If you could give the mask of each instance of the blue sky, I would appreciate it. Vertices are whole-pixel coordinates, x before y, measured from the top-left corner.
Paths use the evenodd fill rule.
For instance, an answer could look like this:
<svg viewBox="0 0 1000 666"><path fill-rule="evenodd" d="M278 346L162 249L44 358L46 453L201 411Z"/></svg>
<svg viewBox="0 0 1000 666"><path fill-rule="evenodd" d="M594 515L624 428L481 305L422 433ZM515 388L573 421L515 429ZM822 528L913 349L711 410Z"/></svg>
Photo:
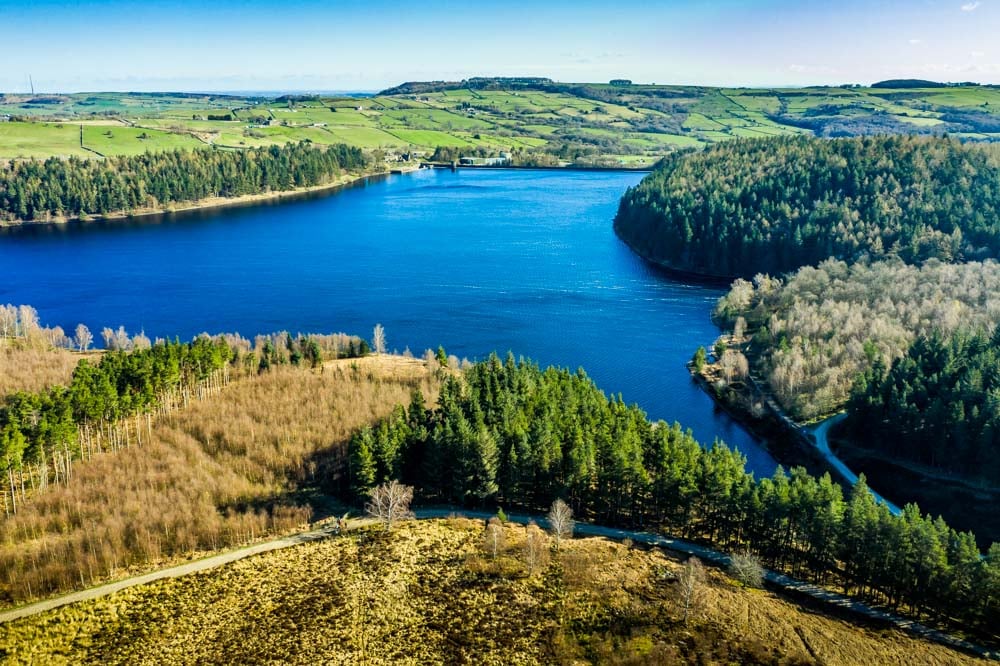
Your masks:
<svg viewBox="0 0 1000 666"><path fill-rule="evenodd" d="M479 75L535 75L566 81L603 81L620 76L643 82L746 86L866 83L888 78L908 77L1000 83L1000 0L769 0L716 0L708 2L565 1L447 2L304 0L176 0L136 2L121 0L0 0L0 91L26 91L30 73L38 90L66 92L85 90L373 90L408 80L458 79Z"/></svg>

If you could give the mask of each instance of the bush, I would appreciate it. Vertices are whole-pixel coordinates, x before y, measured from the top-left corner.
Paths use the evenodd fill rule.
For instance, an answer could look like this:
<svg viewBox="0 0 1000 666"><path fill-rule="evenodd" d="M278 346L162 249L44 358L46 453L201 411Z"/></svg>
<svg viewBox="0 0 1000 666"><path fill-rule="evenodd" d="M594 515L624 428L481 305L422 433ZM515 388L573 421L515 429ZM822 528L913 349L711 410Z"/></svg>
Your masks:
<svg viewBox="0 0 1000 666"><path fill-rule="evenodd" d="M729 572L734 579L745 587L754 588L759 588L763 587L765 572L758 558L748 551L743 551L745 552L733 554L730 559Z"/></svg>

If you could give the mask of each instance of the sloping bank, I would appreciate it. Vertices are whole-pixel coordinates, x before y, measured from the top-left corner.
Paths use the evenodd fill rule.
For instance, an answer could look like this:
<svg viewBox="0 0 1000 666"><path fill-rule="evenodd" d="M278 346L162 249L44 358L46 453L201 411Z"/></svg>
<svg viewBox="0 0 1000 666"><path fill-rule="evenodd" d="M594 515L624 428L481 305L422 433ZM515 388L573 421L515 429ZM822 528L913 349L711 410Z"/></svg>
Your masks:
<svg viewBox="0 0 1000 666"><path fill-rule="evenodd" d="M174 578L224 565L251 556L336 536L332 523L318 529L299 533L196 561L24 606L0 613L0 624L46 612L66 605L103 597L128 588L167 578ZM1000 658L996 651L986 649L965 640L849 598L826 589L771 571L765 571L765 580L773 587L795 596L807 597L842 611L846 611L868 619L888 624L896 628L964 652L990 659ZM580 535L618 540L626 539L695 557L720 567L728 566L731 558L726 553L686 541L649 532L620 529L585 523L576 523L575 532ZM458 510L447 508L428 508L415 511L415 518L422 520L442 519L456 514L486 520L494 516L491 512ZM547 528L547 519L541 515L509 514L507 519L520 525L534 521ZM374 522L368 519L348 521L348 529L354 529Z"/></svg>

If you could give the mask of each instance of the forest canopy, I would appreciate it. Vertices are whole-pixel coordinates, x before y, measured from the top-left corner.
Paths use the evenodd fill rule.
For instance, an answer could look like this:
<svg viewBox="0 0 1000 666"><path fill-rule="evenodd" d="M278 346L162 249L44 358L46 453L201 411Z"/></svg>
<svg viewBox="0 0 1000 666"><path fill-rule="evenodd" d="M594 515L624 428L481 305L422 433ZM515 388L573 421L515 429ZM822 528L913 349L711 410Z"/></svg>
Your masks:
<svg viewBox="0 0 1000 666"><path fill-rule="evenodd" d="M846 424L853 441L865 448L874 449L882 454L941 469L1000 485L1000 331L998 327L991 336L981 331L961 330L948 337L937 334L918 339L905 355L888 367L878 363L860 377L855 387Z"/></svg>
<svg viewBox="0 0 1000 666"><path fill-rule="evenodd" d="M681 153L665 158L654 172L624 195L614 222L617 234L643 256L672 268L709 275L749 277L758 273L780 274L833 257L848 261L895 256L912 263L934 258L951 262L1000 257L1000 169L988 148L961 144L955 139L894 136L877 136L831 140L799 137L732 141L711 147L700 153Z"/></svg>
<svg viewBox="0 0 1000 666"><path fill-rule="evenodd" d="M904 355L916 338L937 334L948 336L963 328L991 329L1000 319L1000 265L993 261L953 264L931 261L920 267L897 261L853 264L829 260L815 268L805 267L783 281L759 275L753 282L738 279L716 307L715 315L720 324L731 326L742 316L753 335L757 367L781 405L794 417L805 421L838 410L847 403L857 375L870 371L877 362L885 369Z"/></svg>
<svg viewBox="0 0 1000 666"><path fill-rule="evenodd" d="M0 220L44 220L54 217L79 217L120 213L213 197L234 197L326 184L345 171L364 169L368 162L360 149L341 144L321 148L303 142L279 147L234 151L208 149L191 151L179 150L94 160L75 158L0 162Z"/></svg>

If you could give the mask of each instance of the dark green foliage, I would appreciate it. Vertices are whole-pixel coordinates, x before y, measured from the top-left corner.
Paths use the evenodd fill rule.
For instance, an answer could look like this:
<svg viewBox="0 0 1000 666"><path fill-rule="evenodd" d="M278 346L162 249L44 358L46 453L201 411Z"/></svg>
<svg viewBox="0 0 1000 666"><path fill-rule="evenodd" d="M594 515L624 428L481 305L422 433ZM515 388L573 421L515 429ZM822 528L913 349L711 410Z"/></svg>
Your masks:
<svg viewBox="0 0 1000 666"><path fill-rule="evenodd" d="M1000 620L1000 546L980 560L972 533L958 533L909 505L900 517L874 501L862 478L845 501L842 490L827 474L817 480L800 467L757 482L745 469L745 457L718 442L706 449L677 424L651 423L637 406L626 406L619 397L607 398L581 370L544 369L509 356L504 362L494 355L466 371L464 379L446 378L435 410L428 411L418 393L407 411L400 409L373 428L361 429L350 442L351 485L345 491L361 496L373 485L397 478L416 487L423 501L477 506L487 501L541 511L556 498L564 498L578 515L608 524L664 528L730 551L748 549L769 566L825 584L836 582L856 595L917 614L929 612L987 628Z"/></svg>
<svg viewBox="0 0 1000 666"><path fill-rule="evenodd" d="M722 276L782 273L832 257L850 261L867 256L897 255L910 263L932 258L948 261L1000 257L1000 172L984 150L949 139L881 136L827 141L805 138L730 141L697 153L678 154L664 159L656 170L624 195L615 222L616 233L643 255L677 269Z"/></svg>
<svg viewBox="0 0 1000 666"><path fill-rule="evenodd" d="M904 357L894 362L888 370L878 362L859 378L854 390L848 422L853 441L888 455L1000 484L1000 331L999 327L992 337L979 333L960 332L947 338L937 335L916 340Z"/></svg>
<svg viewBox="0 0 1000 666"><path fill-rule="evenodd" d="M695 372L700 373L704 368L707 358L707 354L704 346L699 346L692 358L692 365Z"/></svg>
<svg viewBox="0 0 1000 666"><path fill-rule="evenodd" d="M79 216L108 214L214 197L234 197L324 184L344 171L363 169L367 163L360 149L340 144L321 149L305 143L242 151L203 150L191 151L178 150L127 157L111 157L104 160L87 160L76 158L0 162L0 219L36 220L51 215Z"/></svg>
<svg viewBox="0 0 1000 666"><path fill-rule="evenodd" d="M924 88L943 88L948 86L945 83L919 79L893 79L872 83L871 88L880 89L901 89Z"/></svg>

